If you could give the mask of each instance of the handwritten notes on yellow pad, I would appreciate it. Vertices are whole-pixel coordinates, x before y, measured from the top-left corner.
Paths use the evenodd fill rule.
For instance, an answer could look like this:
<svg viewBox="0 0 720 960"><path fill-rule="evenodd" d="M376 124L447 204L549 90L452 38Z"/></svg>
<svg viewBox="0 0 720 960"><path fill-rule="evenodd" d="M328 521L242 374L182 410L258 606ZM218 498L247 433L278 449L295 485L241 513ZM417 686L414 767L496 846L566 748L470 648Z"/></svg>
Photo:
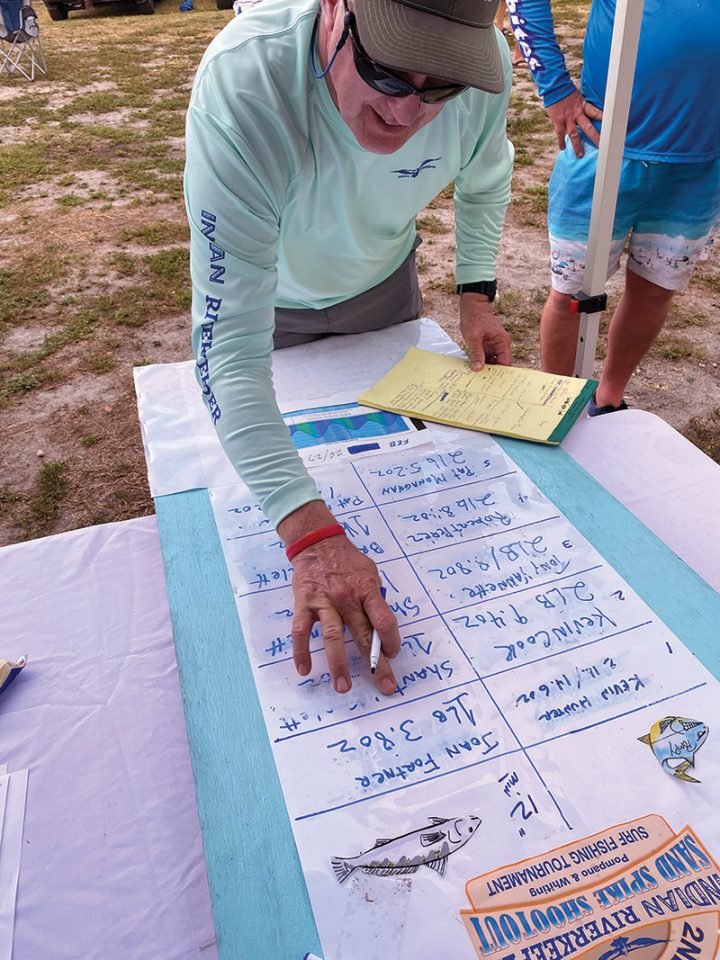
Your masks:
<svg viewBox="0 0 720 960"><path fill-rule="evenodd" d="M472 372L467 360L412 348L401 361L358 399L360 403L386 410L460 427L552 444L560 443L585 406L597 385L596 381L565 377L517 367L487 365L481 372Z"/></svg>

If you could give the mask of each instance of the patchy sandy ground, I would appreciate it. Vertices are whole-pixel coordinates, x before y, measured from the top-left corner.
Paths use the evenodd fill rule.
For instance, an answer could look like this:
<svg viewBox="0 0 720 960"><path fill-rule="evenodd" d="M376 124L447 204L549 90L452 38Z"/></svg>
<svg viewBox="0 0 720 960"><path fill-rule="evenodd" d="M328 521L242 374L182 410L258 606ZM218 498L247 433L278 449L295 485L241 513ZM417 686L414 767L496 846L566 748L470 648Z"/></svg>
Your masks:
<svg viewBox="0 0 720 960"><path fill-rule="evenodd" d="M124 101L104 102L118 90L114 80L74 81L72 63L64 76L32 85L42 122L34 116L4 119L2 108L14 109L29 91L15 82L0 87L0 163L5 149L34 162L32 187L17 201L0 204L0 315L24 269L40 292L35 300L19 299L17 309L6 310L0 353L0 428L3 440L0 467L0 544L152 512L131 377L133 365L175 361L190 358L185 257L184 214L179 188L182 111L177 110L177 82L167 75L171 58L151 60ZM548 282L544 193L554 153L554 137L542 120L528 75L519 70L511 112L511 134L518 151L514 193L498 262L499 312L514 337L516 363L538 367L538 323ZM720 434L720 266L716 253L679 300L665 332L632 381L626 398L631 405L653 411L690 436L695 418ZM457 299L454 294L454 235L452 201L441 196L418 219L424 242L417 256L427 312L457 339ZM77 170L42 169L41 159L29 155L36 130L48 137L49 149L64 137L83 138L94 159ZM151 155L153 182L133 184L122 178L126 155L132 160L133 142ZM58 50L64 40L69 51L91 41L74 15L67 24L43 24ZM160 18L107 18L119 47L123 31L157 31L159 21L186 23L180 15ZM153 39L153 49L176 52L178 39L171 31ZM156 136L153 129L163 97L168 101L164 130ZM142 291L147 290L149 320L132 312ZM208 37L225 22L220 14L207 14ZM191 71L175 67L186 97ZM106 77L122 67L99 64L95 76ZM137 233L138 209L142 210L150 232ZM112 129L136 139L120 146ZM615 278L608 291L616 296L622 280ZM124 62L134 49L130 45L120 52ZM189 62L197 62L201 36Z"/></svg>

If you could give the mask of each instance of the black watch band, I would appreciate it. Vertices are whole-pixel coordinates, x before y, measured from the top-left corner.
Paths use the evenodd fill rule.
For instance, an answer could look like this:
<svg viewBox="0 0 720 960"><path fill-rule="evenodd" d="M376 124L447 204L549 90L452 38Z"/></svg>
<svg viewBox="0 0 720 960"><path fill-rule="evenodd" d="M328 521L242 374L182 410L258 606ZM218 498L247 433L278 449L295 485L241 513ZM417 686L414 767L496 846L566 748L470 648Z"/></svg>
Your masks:
<svg viewBox="0 0 720 960"><path fill-rule="evenodd" d="M497 291L497 283L495 279L491 281L482 281L457 285L456 290L457 295L472 292L486 295L491 303L495 300Z"/></svg>

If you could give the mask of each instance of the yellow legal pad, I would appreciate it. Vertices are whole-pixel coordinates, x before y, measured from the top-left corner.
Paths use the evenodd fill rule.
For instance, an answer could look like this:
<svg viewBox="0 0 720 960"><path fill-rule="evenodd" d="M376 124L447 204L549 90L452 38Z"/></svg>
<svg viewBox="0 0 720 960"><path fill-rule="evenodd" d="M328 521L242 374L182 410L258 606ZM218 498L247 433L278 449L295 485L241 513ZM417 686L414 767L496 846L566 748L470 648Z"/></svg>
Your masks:
<svg viewBox="0 0 720 960"><path fill-rule="evenodd" d="M359 397L361 404L450 425L550 444L560 443L584 408L597 386L597 381L561 376L523 368L491 365L478 372L471 371L468 360L412 348L380 381Z"/></svg>

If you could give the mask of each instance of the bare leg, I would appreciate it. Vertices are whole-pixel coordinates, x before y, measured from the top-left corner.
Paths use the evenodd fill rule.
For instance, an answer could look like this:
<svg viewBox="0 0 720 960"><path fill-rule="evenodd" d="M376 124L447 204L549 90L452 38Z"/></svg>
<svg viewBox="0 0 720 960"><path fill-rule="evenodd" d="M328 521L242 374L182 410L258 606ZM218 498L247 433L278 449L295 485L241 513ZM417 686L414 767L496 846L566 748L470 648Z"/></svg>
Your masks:
<svg viewBox="0 0 720 960"><path fill-rule="evenodd" d="M547 372L569 376L573 374L576 354L579 325L579 317L569 311L570 295L551 289L542 313L540 335L542 369Z"/></svg>
<svg viewBox="0 0 720 960"><path fill-rule="evenodd" d="M667 290L627 270L625 290L611 321L608 342L607 356L596 393L597 406L619 406L631 376L654 342L664 324L675 291ZM569 311L570 296L551 290L541 317L541 347L542 369L548 372L571 376L574 368L580 319Z"/></svg>
<svg viewBox="0 0 720 960"><path fill-rule="evenodd" d="M607 355L596 393L597 406L611 405L618 406L622 400L628 383L636 368L653 344L665 322L675 291L665 289L639 276L629 269L626 272L626 288L611 321L609 333Z"/></svg>

